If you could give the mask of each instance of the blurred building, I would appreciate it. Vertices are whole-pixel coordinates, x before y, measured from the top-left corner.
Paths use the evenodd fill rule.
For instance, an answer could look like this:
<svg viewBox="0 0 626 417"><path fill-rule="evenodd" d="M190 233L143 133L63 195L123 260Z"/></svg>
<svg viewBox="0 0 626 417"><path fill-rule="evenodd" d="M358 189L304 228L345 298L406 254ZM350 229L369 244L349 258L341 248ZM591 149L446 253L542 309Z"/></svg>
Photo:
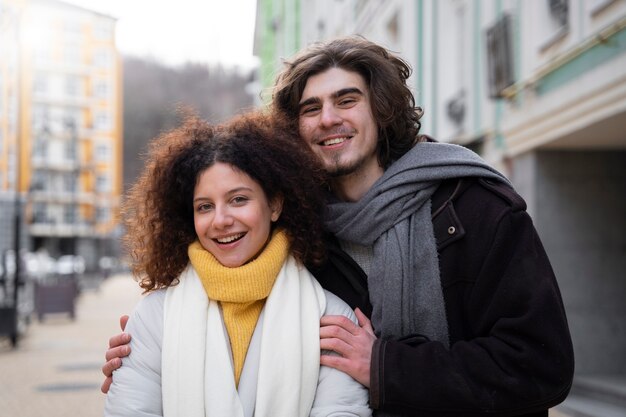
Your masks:
<svg viewBox="0 0 626 417"><path fill-rule="evenodd" d="M77 254L84 257L89 267L97 265L98 257L111 254L115 246L113 242L119 233L119 207L122 188L122 85L120 60L115 43L115 18L54 0L2 0L2 16L11 13L10 24L3 24L0 50L1 86L0 125L3 131L0 140L0 188L2 195L12 201L19 195L23 216L22 240L29 251L44 248L55 257L65 254ZM3 236L1 244L3 250L14 245ZM6 225L6 213L3 209L0 221ZM16 196L16 180L19 192Z"/></svg>
<svg viewBox="0 0 626 417"><path fill-rule="evenodd" d="M18 47L19 27L19 20L23 7L23 0L1 0L0 5L0 231L0 245L1 253L7 248L11 247L13 240L12 234L18 176L17 171L17 155L18 151L17 142L18 129L19 77L19 51Z"/></svg>
<svg viewBox="0 0 626 417"><path fill-rule="evenodd" d="M303 43L301 23L304 19L302 17L302 3L298 0L257 0L254 48L254 55L260 58L260 64L257 72L258 82L257 87L262 89L261 94L264 101L268 101L271 94L269 90L279 69L283 58L289 57L299 50ZM257 93L253 92L252 96L259 97Z"/></svg>
<svg viewBox="0 0 626 417"><path fill-rule="evenodd" d="M257 51L265 65L275 65L312 41L348 34L360 34L402 55L414 69L410 82L418 105L424 109L422 131L442 141L461 144L473 149L508 176L525 199L559 280L568 315L576 354L576 381L568 405L574 408L581 397L587 405L599 399L604 410L581 415L623 415L626 408L626 302L626 216L626 0L527 0L336 0L300 1L258 0ZM284 21L287 8L300 12L293 22ZM299 46L286 46L285 39L299 40ZM272 47L265 44L266 39L278 43ZM273 80L262 79L268 89Z"/></svg>

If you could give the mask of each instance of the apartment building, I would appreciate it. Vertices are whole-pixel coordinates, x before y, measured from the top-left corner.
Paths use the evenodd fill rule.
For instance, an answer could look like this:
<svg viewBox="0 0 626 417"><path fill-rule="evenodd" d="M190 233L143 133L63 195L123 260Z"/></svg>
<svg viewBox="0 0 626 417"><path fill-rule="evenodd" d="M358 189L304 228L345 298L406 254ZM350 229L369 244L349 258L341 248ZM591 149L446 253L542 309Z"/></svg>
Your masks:
<svg viewBox="0 0 626 417"><path fill-rule="evenodd" d="M10 232L13 228L18 175L17 174L17 146L19 89L17 88L19 81L18 63L19 59L18 41L19 31L18 18L23 7L23 0L2 0L0 4L0 142L0 214L0 229L4 231L0 236L0 248L7 248L11 245L13 236Z"/></svg>
<svg viewBox="0 0 626 417"><path fill-rule="evenodd" d="M626 217L626 129L626 0L324 0L299 2L299 23L280 25L281 8L270 8L267 3L290 3L286 0L259 0L258 5L266 10L265 19L258 20L257 37L269 31L275 39L298 39L302 47L313 41L348 34L360 34L402 55L415 69L409 81L419 106L423 107L422 131L442 141L460 144L473 149L508 176L528 203L528 208L549 255L559 282L568 314L576 357L576 379L569 404L573 407L582 396L587 404L600 398L604 409L588 415L624 415L626 378L626 324L626 305L622 301L626 294ZM298 27L298 33L287 33L289 27ZM597 395L595 400L585 397L593 391ZM276 63L280 57L261 58Z"/></svg>
<svg viewBox="0 0 626 417"><path fill-rule="evenodd" d="M16 20L18 41L10 43L18 56L14 66L20 76L4 80L11 85L4 88L17 93L17 114L2 113L2 128L9 131L11 116L17 120L16 134L7 133L7 146L19 154L18 163L0 165L5 186L10 190L12 177L19 180L18 193L23 214L22 240L29 251L45 248L54 258L64 254L77 254L84 257L89 267L95 267L100 256L110 254L115 248L114 240L119 234L119 207L122 189L122 96L121 63L115 44L115 18L54 0L24 0ZM0 50L3 64L7 49Z"/></svg>

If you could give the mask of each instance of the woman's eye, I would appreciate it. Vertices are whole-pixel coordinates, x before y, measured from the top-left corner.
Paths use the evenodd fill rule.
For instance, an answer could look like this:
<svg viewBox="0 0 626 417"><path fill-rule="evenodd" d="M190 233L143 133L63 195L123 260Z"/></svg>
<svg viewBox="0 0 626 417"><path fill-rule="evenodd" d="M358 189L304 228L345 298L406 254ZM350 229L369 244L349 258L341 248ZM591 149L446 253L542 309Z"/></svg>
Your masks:
<svg viewBox="0 0 626 417"><path fill-rule="evenodd" d="M241 204L245 203L248 199L245 197L241 196L237 196L233 198L232 201L235 204Z"/></svg>
<svg viewBox="0 0 626 417"><path fill-rule="evenodd" d="M198 211L203 212L208 211L212 209L212 205L207 203L203 204L200 204L197 208Z"/></svg>

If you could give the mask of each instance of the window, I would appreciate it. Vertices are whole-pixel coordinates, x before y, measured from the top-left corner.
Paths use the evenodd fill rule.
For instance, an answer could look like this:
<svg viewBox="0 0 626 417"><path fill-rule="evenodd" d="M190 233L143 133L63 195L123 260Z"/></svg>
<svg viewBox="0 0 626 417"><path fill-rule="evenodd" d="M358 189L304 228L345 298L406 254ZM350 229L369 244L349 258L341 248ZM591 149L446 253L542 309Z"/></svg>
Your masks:
<svg viewBox="0 0 626 417"><path fill-rule="evenodd" d="M511 30L512 31L511 19L508 14L504 14L494 25L487 30L487 53L488 65L489 97L496 98L502 97L504 89L514 84Z"/></svg>
<svg viewBox="0 0 626 417"><path fill-rule="evenodd" d="M64 173L63 176L63 190L67 192L74 192L78 191L76 186L77 184L77 179L75 174L73 173Z"/></svg>
<svg viewBox="0 0 626 417"><path fill-rule="evenodd" d="M36 170L33 172L33 176L31 180L31 184L30 189L33 191L46 191L48 188L48 184L47 182L48 176L45 171L40 170Z"/></svg>
<svg viewBox="0 0 626 417"><path fill-rule="evenodd" d="M567 26L568 22L568 0L548 0L550 13L551 16L558 26L559 27Z"/></svg>
<svg viewBox="0 0 626 417"><path fill-rule="evenodd" d="M108 98L109 94L109 83L106 81L99 81L95 84L94 91L94 95L99 98Z"/></svg>
<svg viewBox="0 0 626 417"><path fill-rule="evenodd" d="M68 75L65 79L65 91L67 95L72 96L76 96L80 94L80 78L76 76L72 75Z"/></svg>
<svg viewBox="0 0 626 417"><path fill-rule="evenodd" d="M41 74L36 74L33 86L33 91L36 93L46 93L48 89L48 79L45 75Z"/></svg>
<svg viewBox="0 0 626 417"><path fill-rule="evenodd" d="M64 50L64 59L66 64L76 65L80 65L82 62L82 51L80 45L72 44L66 44Z"/></svg>
<svg viewBox="0 0 626 417"><path fill-rule="evenodd" d="M94 65L101 68L108 68L112 66L112 58L110 50L106 49L100 49L96 51L94 58Z"/></svg>
<svg viewBox="0 0 626 417"><path fill-rule="evenodd" d="M66 205L63 210L63 214L64 222L68 224L72 224L77 222L77 208L76 206L72 204L73 205Z"/></svg>
<svg viewBox="0 0 626 417"><path fill-rule="evenodd" d="M99 192L106 192L110 191L110 185L108 177L105 175L101 174L96 177L96 191Z"/></svg>
<svg viewBox="0 0 626 417"><path fill-rule="evenodd" d="M76 144L74 140L70 140L65 142L63 146L64 148L64 155L67 160L76 161L77 159L77 148Z"/></svg>
<svg viewBox="0 0 626 417"><path fill-rule="evenodd" d="M32 154L33 157L38 158L44 159L47 157L48 153L48 140L38 135L35 139Z"/></svg>
<svg viewBox="0 0 626 417"><path fill-rule="evenodd" d="M109 208L103 207L97 207L96 210L96 221L102 223L109 222L111 219L111 211Z"/></svg>
<svg viewBox="0 0 626 417"><path fill-rule="evenodd" d="M80 21L68 20L64 22L64 34L66 41L76 41L82 39L82 27Z"/></svg>
<svg viewBox="0 0 626 417"><path fill-rule="evenodd" d="M109 162L111 158L111 148L109 144L107 143L98 143L95 148L95 157L96 161L101 162Z"/></svg>
<svg viewBox="0 0 626 417"><path fill-rule="evenodd" d="M47 214L47 205L44 203L34 203L33 206L33 222L36 223L49 223L49 222Z"/></svg>
<svg viewBox="0 0 626 417"><path fill-rule="evenodd" d="M33 109L32 125L35 132L49 134L50 132L50 113L48 105L35 105Z"/></svg>
<svg viewBox="0 0 626 417"><path fill-rule="evenodd" d="M565 37L569 29L569 0L546 0L543 4L545 12L539 14L538 18L537 27L543 37L543 41L540 50L545 51Z"/></svg>
<svg viewBox="0 0 626 417"><path fill-rule="evenodd" d="M103 111L97 114L95 119L94 128L97 130L109 130L111 127L111 121L108 113Z"/></svg>
<svg viewBox="0 0 626 417"><path fill-rule="evenodd" d="M113 38L113 26L111 22L107 20L99 19L101 20L96 21L94 32L95 37L100 40L109 40Z"/></svg>

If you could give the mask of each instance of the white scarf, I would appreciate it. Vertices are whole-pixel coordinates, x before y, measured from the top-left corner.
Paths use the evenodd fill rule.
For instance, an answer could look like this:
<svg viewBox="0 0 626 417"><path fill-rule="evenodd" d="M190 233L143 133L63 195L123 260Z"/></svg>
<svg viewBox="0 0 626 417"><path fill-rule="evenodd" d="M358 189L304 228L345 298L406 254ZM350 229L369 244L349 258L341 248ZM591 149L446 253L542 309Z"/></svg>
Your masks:
<svg viewBox="0 0 626 417"><path fill-rule="evenodd" d="M195 270L190 266L181 275L179 284L168 289L166 294L162 356L162 384L164 417L243 417L243 408L234 382L232 361L218 303L208 299ZM290 255L280 271L264 308L256 398L255 417L309 416L317 387L320 354L319 341L319 320L326 308L326 299L322 288L308 271Z"/></svg>

